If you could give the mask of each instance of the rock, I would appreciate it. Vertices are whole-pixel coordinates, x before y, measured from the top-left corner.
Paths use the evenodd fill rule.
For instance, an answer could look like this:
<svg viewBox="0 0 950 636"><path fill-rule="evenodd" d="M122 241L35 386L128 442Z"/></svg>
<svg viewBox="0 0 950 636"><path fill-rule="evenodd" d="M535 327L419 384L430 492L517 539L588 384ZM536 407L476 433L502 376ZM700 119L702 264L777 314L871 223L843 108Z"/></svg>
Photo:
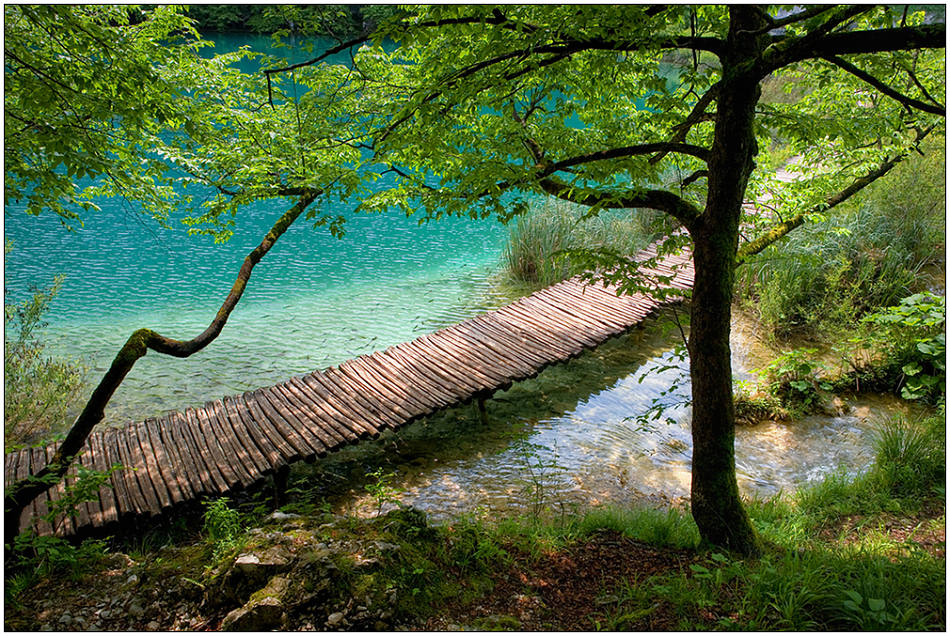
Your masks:
<svg viewBox="0 0 950 636"><path fill-rule="evenodd" d="M149 631L157 631L161 630L161 625L156 621L151 621L147 624L146 629Z"/></svg>
<svg viewBox="0 0 950 636"><path fill-rule="evenodd" d="M135 574L131 574L133 575L129 576L126 582L126 585L136 585L139 581L139 577Z"/></svg>
<svg viewBox="0 0 950 636"><path fill-rule="evenodd" d="M327 627L333 627L341 623L345 615L341 612L334 612L328 616L326 623Z"/></svg>
<svg viewBox="0 0 950 636"><path fill-rule="evenodd" d="M60 616L60 617L58 621L59 623L69 625L73 620L72 616L68 613L65 613Z"/></svg>
<svg viewBox="0 0 950 636"><path fill-rule="evenodd" d="M302 518L301 515L293 513L285 513L281 511L277 510L272 513L268 518L268 520L279 521L283 521Z"/></svg>
<svg viewBox="0 0 950 636"><path fill-rule="evenodd" d="M224 631L265 631L275 629L281 626L284 607L280 599L272 597L267 597L232 611L222 621L220 629Z"/></svg>
<svg viewBox="0 0 950 636"><path fill-rule="evenodd" d="M128 613L135 618L141 618L145 614L145 610L137 603L133 602L128 608Z"/></svg>

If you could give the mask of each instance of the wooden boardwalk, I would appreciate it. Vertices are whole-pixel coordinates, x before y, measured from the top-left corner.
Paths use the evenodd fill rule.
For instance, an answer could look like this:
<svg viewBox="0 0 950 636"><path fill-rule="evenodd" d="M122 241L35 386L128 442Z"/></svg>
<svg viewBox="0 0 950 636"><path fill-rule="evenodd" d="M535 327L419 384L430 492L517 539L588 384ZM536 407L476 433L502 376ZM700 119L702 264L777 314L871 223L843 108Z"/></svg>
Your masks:
<svg viewBox="0 0 950 636"><path fill-rule="evenodd" d="M63 484L50 489L23 512L21 528L33 525L40 534L86 534L117 523L157 516L188 502L249 487L297 460L311 461L346 446L400 427L440 409L486 396L539 373L546 366L567 360L641 323L662 304L645 294L618 297L613 289L589 285L574 277L505 306L408 342L273 386L250 391L121 428L93 432L79 456L82 467L103 471L116 464L125 467L111 474L110 483L99 490L97 501L81 504L76 518L59 518L52 526L41 519L51 503L63 498ZM56 445L5 453L4 475L7 482L36 473L53 456ZM642 271L673 277L668 286L679 291L692 287L693 269L688 253L662 259L655 269ZM656 255L654 245L637 255L638 263Z"/></svg>

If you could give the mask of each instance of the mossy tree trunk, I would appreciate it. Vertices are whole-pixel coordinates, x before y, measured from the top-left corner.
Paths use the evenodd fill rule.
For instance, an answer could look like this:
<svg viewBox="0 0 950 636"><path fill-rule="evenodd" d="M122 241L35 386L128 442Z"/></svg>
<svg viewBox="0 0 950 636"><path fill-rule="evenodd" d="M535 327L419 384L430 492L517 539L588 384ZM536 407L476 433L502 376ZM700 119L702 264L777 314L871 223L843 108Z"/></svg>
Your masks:
<svg viewBox="0 0 950 636"><path fill-rule="evenodd" d="M693 254L695 269L689 344L693 410L692 421L693 452L692 465L691 510L704 541L745 554L756 553L758 545L750 520L741 503L736 477L734 447L735 431L730 342L731 306L742 202L757 150L753 128L756 104L760 93L759 80L752 71L754 61L764 47L760 36L752 35L763 27L759 12L741 7L731 7L732 17L726 52L722 55L723 75L709 164L709 186L705 211L689 228L694 244Z"/></svg>

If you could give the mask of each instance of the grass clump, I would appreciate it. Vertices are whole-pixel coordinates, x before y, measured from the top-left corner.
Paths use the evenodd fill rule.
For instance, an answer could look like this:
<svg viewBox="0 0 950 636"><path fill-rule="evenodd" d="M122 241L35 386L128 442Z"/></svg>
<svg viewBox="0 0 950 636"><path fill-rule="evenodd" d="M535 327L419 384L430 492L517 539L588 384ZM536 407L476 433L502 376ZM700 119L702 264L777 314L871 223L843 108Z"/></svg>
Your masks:
<svg viewBox="0 0 950 636"><path fill-rule="evenodd" d="M506 274L513 280L542 287L550 285L585 271L588 267L584 260L568 256L567 252L582 250L600 250L627 255L631 255L643 248L658 235L668 232L663 226L663 217L653 212L624 210L601 211L597 216L585 217L586 207L552 199L548 199L536 204L526 213L518 218L516 224L510 230L504 258Z"/></svg>

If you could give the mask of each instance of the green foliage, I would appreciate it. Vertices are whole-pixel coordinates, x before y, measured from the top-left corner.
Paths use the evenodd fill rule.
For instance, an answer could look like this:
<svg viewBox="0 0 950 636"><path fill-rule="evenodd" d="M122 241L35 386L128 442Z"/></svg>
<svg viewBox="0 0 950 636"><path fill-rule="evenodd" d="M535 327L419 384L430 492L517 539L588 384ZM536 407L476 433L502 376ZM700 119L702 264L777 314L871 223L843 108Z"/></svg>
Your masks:
<svg viewBox="0 0 950 636"><path fill-rule="evenodd" d="M577 252L584 250L610 250L630 256L646 246L657 233L648 226L657 219L655 215L642 211L603 212L596 216L586 216L584 207L548 198L517 218L515 226L510 229L505 252L505 264L508 275L514 279L544 287L586 271L589 266Z"/></svg>
<svg viewBox="0 0 950 636"><path fill-rule="evenodd" d="M374 25L395 15L399 9L394 5L221 5L197 4L188 6L188 16L195 21L196 28L201 31L273 33L290 28L291 24L297 33L303 35L349 38L358 35L365 25Z"/></svg>
<svg viewBox="0 0 950 636"><path fill-rule="evenodd" d="M937 414L917 422L910 422L901 417L892 418L884 423L878 435L876 464L873 475L879 479L881 487L894 497L901 498L926 497L941 494L944 488L946 469L946 447L945 406Z"/></svg>
<svg viewBox="0 0 950 636"><path fill-rule="evenodd" d="M749 383L737 382L733 398L737 424L753 425L765 420L774 420L781 421L790 419L790 413L783 405L781 400L776 396L770 393L759 391Z"/></svg>
<svg viewBox="0 0 950 636"><path fill-rule="evenodd" d="M945 333L946 317L945 296L937 296L931 293L920 293L902 299L898 305L888 307L865 317L864 322L870 327L864 336L856 340L857 344L878 354L881 358L880 366L893 370L899 369L904 381L900 394L906 399L925 399L934 402L946 396L946 350Z"/></svg>
<svg viewBox="0 0 950 636"><path fill-rule="evenodd" d="M373 479L363 487L375 499L377 506L376 517L381 514L384 506L388 503L399 504L400 502L399 496L404 490L391 484L397 474L393 472L385 473L381 467L376 470L367 474L367 478Z"/></svg>
<svg viewBox="0 0 950 636"><path fill-rule="evenodd" d="M862 316L881 307L893 304L930 281L924 269L942 259L945 224L944 152L942 142L927 143L925 156L913 156L898 166L881 181L858 195L855 202L827 219L807 224L742 267L737 274L737 287L746 298L754 301L751 307L770 334L781 337L804 332L852 330Z"/></svg>
<svg viewBox="0 0 950 636"><path fill-rule="evenodd" d="M222 497L205 503L206 508L203 515L204 529L212 548L213 560L218 561L226 555L243 545L244 531L239 512L229 506L229 498Z"/></svg>
<svg viewBox="0 0 950 636"><path fill-rule="evenodd" d="M832 389L832 385L820 375L828 369L827 365L812 358L818 349L804 348L785 352L769 363L761 374L767 385L768 392L790 408L799 413L806 413L816 409L822 404L822 393Z"/></svg>
<svg viewBox="0 0 950 636"><path fill-rule="evenodd" d="M5 335L4 360L4 441L8 448L32 444L53 434L62 433L68 426L68 415L76 413L84 386L85 367L74 361L48 356L43 338L44 315L63 282L63 277L57 277L50 288L33 291L32 297L21 302L4 304Z"/></svg>

